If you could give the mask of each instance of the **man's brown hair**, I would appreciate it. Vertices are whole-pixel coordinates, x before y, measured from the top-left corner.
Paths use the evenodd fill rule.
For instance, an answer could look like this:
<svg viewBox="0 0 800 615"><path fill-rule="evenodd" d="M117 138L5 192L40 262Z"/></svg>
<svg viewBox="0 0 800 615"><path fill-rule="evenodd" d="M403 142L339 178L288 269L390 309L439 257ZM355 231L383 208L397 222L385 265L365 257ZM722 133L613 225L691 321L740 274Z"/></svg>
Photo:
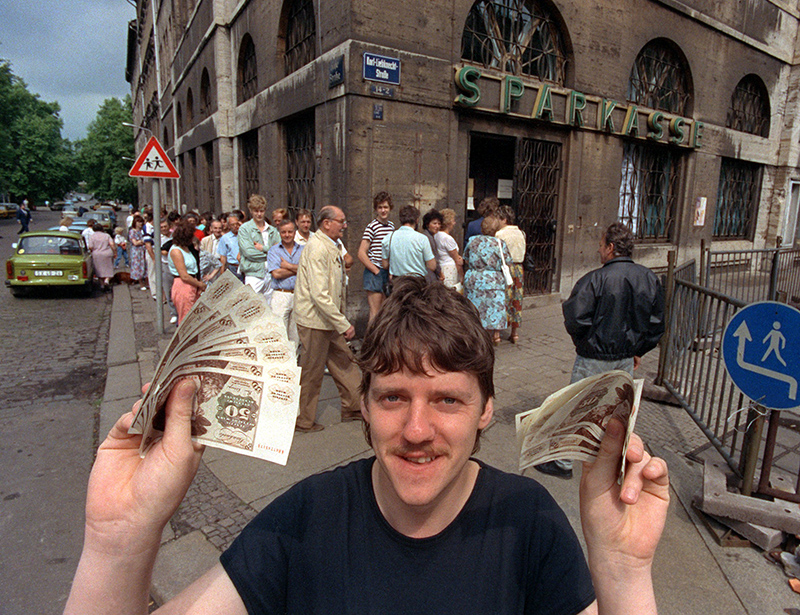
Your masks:
<svg viewBox="0 0 800 615"><path fill-rule="evenodd" d="M500 200L496 197L485 197L479 204L477 208L477 212L479 216L483 217L492 213L497 210L500 206Z"/></svg>
<svg viewBox="0 0 800 615"><path fill-rule="evenodd" d="M464 372L474 375L478 380L483 406L494 396L493 371L495 354L491 337L481 324L479 312L465 297L441 284L429 284L421 277L407 276L396 279L391 294L367 329L357 361L362 371L361 394L366 399L373 374L387 375L406 369L416 375L426 374L426 367L443 372ZM365 422L365 434L370 445L369 425ZM478 450L479 431L473 452Z"/></svg>
<svg viewBox="0 0 800 615"><path fill-rule="evenodd" d="M377 209L378 205L385 202L389 205L390 210L393 209L392 197L388 192L384 191L380 191L374 196L373 201L373 210Z"/></svg>
<svg viewBox="0 0 800 615"><path fill-rule="evenodd" d="M627 226L619 222L614 222L606 230L604 234L604 242L608 245L613 244L615 256L628 257L632 255L634 244L634 236Z"/></svg>

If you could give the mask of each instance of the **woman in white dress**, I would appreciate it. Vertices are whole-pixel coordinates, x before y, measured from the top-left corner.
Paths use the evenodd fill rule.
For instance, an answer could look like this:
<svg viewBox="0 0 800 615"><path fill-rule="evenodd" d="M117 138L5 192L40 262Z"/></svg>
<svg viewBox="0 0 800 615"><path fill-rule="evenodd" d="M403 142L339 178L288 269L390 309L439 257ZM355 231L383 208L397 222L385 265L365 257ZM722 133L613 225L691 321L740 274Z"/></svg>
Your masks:
<svg viewBox="0 0 800 615"><path fill-rule="evenodd" d="M443 277L443 282L446 287L461 290L464 273L463 268L463 259L458 252L458 245L450 234L455 225L457 215L453 209L447 208L440 211L442 218L441 230L435 234L434 239L436 247L436 255Z"/></svg>

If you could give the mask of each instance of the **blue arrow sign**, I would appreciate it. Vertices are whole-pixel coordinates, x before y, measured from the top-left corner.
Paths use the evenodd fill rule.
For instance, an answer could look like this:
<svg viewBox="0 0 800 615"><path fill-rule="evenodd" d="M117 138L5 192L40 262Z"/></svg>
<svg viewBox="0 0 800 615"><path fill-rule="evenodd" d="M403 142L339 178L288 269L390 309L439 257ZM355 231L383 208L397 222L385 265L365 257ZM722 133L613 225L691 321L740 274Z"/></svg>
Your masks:
<svg viewBox="0 0 800 615"><path fill-rule="evenodd" d="M791 409L800 407L800 399L798 395L798 383L800 379L800 311L785 304L774 302L758 302L743 308L730 320L724 332L722 342L722 353L725 366L732 381L750 399L768 408L777 409Z"/></svg>

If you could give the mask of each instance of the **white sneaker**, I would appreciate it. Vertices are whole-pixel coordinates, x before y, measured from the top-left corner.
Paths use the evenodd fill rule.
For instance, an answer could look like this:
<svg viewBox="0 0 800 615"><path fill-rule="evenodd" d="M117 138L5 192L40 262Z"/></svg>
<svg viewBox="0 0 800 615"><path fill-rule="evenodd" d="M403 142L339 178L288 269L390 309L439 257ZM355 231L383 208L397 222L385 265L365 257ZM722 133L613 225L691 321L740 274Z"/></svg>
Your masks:
<svg viewBox="0 0 800 615"><path fill-rule="evenodd" d="M177 316L172 316L169 321L172 324L178 323L177 322L178 319Z"/></svg>

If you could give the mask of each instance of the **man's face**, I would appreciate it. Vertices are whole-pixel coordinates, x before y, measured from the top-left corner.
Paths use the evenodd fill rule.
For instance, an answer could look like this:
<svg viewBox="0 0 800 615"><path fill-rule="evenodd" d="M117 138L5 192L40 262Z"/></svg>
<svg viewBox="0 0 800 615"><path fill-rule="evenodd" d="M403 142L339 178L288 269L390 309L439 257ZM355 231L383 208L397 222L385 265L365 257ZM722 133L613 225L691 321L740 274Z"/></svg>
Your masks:
<svg viewBox="0 0 800 615"><path fill-rule="evenodd" d="M222 236L223 232L222 223L216 220L211 223L210 227L210 231L213 236L218 239Z"/></svg>
<svg viewBox="0 0 800 615"><path fill-rule="evenodd" d="M235 235L237 235L241 223L236 216L230 216L227 221L229 230Z"/></svg>
<svg viewBox="0 0 800 615"><path fill-rule="evenodd" d="M335 241L342 238L343 234L343 230L347 227L347 222L343 211L337 208L336 213L334 218L323 221L324 230L325 234Z"/></svg>
<svg viewBox="0 0 800 615"><path fill-rule="evenodd" d="M292 246L294 242L295 232L295 225L291 223L287 223L279 228L279 232L281 239L282 243L284 247L288 248Z"/></svg>
<svg viewBox="0 0 800 615"><path fill-rule="evenodd" d="M307 236L310 230L312 221L310 216L302 215L297 218L297 226L300 233Z"/></svg>
<svg viewBox="0 0 800 615"><path fill-rule="evenodd" d="M160 224L160 232L162 236L164 236L169 234L169 225L167 221L161 221Z"/></svg>
<svg viewBox="0 0 800 615"><path fill-rule="evenodd" d="M405 369L388 375L374 375L371 381L370 388L362 402L362 413L369 424L376 463L373 469L373 481L377 500L382 510L417 512L428 511L457 512L473 487L469 459L474 447L478 430L488 426L493 413L493 403L491 399L483 403L477 377L463 372L439 372L428 366L426 375L415 375Z"/></svg>
<svg viewBox="0 0 800 615"><path fill-rule="evenodd" d="M380 222L384 223L388 220L391 209L387 201L379 204L375 209L376 217Z"/></svg>
<svg viewBox="0 0 800 615"><path fill-rule="evenodd" d="M259 225L264 222L265 218L266 210L262 209L251 209L250 212L252 219Z"/></svg>
<svg viewBox="0 0 800 615"><path fill-rule="evenodd" d="M195 229L198 223L198 219L196 217L192 216L188 216L187 218L186 216L186 221Z"/></svg>
<svg viewBox="0 0 800 615"><path fill-rule="evenodd" d="M614 245L606 243L604 238L600 238L599 247L598 251L600 258L601 264L604 264L610 260L614 257Z"/></svg>
<svg viewBox="0 0 800 615"><path fill-rule="evenodd" d="M272 212L272 221L273 225L277 227L279 223L283 221L284 217L283 218L283 213L278 210Z"/></svg>

